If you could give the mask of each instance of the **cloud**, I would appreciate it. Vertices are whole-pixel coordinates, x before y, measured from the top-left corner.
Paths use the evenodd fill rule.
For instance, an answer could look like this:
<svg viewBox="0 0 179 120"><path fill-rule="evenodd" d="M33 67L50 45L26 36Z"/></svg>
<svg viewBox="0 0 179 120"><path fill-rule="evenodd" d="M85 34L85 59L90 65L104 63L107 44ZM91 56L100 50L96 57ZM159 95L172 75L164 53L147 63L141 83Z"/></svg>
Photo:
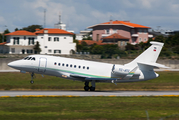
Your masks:
<svg viewBox="0 0 179 120"><path fill-rule="evenodd" d="M118 20L130 20L131 22L148 26L156 26L160 25L160 26L165 28L169 27L171 29L178 29L179 13L179 0L134 0L114 0L110 1L100 0L45 0L17 0L19 1L5 0L0 5L0 26L7 25L10 31L14 31L15 27L20 28L35 24L44 25L44 9L46 9L46 27L52 28L59 20L59 12L63 13L62 14L62 21L67 24L67 28L74 30L77 34L81 30L83 30L89 26L109 21L109 19Z"/></svg>

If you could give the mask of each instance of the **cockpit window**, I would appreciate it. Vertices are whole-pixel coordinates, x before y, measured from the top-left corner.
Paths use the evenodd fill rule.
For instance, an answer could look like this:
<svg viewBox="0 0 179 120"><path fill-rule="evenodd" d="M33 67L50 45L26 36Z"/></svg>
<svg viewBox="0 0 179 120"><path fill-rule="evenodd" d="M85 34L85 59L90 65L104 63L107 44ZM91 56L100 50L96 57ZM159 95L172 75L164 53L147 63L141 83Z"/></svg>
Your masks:
<svg viewBox="0 0 179 120"><path fill-rule="evenodd" d="M25 57L24 60L28 59L30 57Z"/></svg>
<svg viewBox="0 0 179 120"><path fill-rule="evenodd" d="M35 57L34 57L30 60L35 60Z"/></svg>
<svg viewBox="0 0 179 120"><path fill-rule="evenodd" d="M24 60L34 60L35 62L35 57L25 57Z"/></svg>
<svg viewBox="0 0 179 120"><path fill-rule="evenodd" d="M29 57L28 60L29 60L33 57Z"/></svg>

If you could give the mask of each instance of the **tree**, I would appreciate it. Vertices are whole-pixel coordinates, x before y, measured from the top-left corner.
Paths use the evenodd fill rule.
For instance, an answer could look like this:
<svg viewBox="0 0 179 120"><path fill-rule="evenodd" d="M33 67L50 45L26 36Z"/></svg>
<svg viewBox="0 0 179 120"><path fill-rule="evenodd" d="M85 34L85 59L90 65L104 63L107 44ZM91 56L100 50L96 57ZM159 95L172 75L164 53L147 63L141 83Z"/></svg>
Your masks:
<svg viewBox="0 0 179 120"><path fill-rule="evenodd" d="M11 33L10 32L7 28L4 32L5 33L0 34L0 43L5 42L6 42L6 38L5 34Z"/></svg>
<svg viewBox="0 0 179 120"><path fill-rule="evenodd" d="M35 32L37 28L38 29L43 29L42 25L33 25L26 27L22 28L22 30L25 30L31 32Z"/></svg>
<svg viewBox="0 0 179 120"><path fill-rule="evenodd" d="M15 31L18 31L20 29L16 28L15 27Z"/></svg>
<svg viewBox="0 0 179 120"><path fill-rule="evenodd" d="M35 54L40 54L41 50L39 42L37 40L35 47L34 45Z"/></svg>

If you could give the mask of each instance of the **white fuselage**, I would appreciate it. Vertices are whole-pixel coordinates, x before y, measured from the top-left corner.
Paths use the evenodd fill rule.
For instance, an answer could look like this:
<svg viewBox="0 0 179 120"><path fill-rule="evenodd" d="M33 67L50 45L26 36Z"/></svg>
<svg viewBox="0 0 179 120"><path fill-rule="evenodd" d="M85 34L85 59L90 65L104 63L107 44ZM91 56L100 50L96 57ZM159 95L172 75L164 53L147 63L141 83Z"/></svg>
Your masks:
<svg viewBox="0 0 179 120"><path fill-rule="evenodd" d="M122 66L124 65L116 65L107 63L95 62L91 61L74 59L70 58L59 57L43 55L31 55L24 59L20 60L9 63L8 65L13 68L21 70L21 72L25 71L39 74L43 74L72 79L81 80L79 81L84 81L83 76L85 77L92 78L99 78L104 79L103 81L95 81L98 82L112 82L109 80L104 81L107 79L116 78L116 82L130 82L144 80L152 79L157 77L155 73L152 71L153 76L149 76L143 75L146 73L140 71L142 70L138 69L137 69L132 77L128 80L122 80L133 68ZM73 75L80 76L79 78L70 76Z"/></svg>

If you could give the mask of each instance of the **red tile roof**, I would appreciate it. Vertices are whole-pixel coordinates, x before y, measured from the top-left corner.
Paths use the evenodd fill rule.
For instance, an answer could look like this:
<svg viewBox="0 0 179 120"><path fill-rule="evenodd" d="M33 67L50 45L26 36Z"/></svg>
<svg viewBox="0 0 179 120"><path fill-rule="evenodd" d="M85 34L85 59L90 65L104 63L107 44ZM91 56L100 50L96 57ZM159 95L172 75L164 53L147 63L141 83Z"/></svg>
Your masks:
<svg viewBox="0 0 179 120"><path fill-rule="evenodd" d="M0 43L0 45L4 45L8 42L2 42L4 43Z"/></svg>
<svg viewBox="0 0 179 120"><path fill-rule="evenodd" d="M128 21L121 21L115 20L117 21L111 21L99 24L93 26L87 27L90 28L100 25L123 25L134 28L151 28L146 26L145 26L133 23L132 23Z"/></svg>
<svg viewBox="0 0 179 120"><path fill-rule="evenodd" d="M28 31L23 30L19 30L19 31L12 32L4 35L7 35L5 36L10 35L14 35L14 36L18 35L22 36L21 35L25 36L24 35L32 36L36 36L36 34Z"/></svg>
<svg viewBox="0 0 179 120"><path fill-rule="evenodd" d="M47 28L40 30L34 33L39 34L44 34L44 30L48 30L48 34L64 34L75 35L73 33L65 31L65 30L55 28L54 30L54 28L48 29L50 28Z"/></svg>
<svg viewBox="0 0 179 120"><path fill-rule="evenodd" d="M6 36L11 35L17 36L20 35L20 36L22 35L25 36L23 35L30 36L36 36L38 34L44 34L44 30L48 30L48 34L64 34L75 35L73 33L65 31L66 30L56 29L51 28L53 29L46 28L41 30L39 28L38 31L37 31L33 33L28 31L22 30L17 31L6 34L5 33Z"/></svg>
<svg viewBox="0 0 179 120"><path fill-rule="evenodd" d="M115 33L111 35L103 38L101 39L129 39L129 38L122 36L116 33Z"/></svg>

